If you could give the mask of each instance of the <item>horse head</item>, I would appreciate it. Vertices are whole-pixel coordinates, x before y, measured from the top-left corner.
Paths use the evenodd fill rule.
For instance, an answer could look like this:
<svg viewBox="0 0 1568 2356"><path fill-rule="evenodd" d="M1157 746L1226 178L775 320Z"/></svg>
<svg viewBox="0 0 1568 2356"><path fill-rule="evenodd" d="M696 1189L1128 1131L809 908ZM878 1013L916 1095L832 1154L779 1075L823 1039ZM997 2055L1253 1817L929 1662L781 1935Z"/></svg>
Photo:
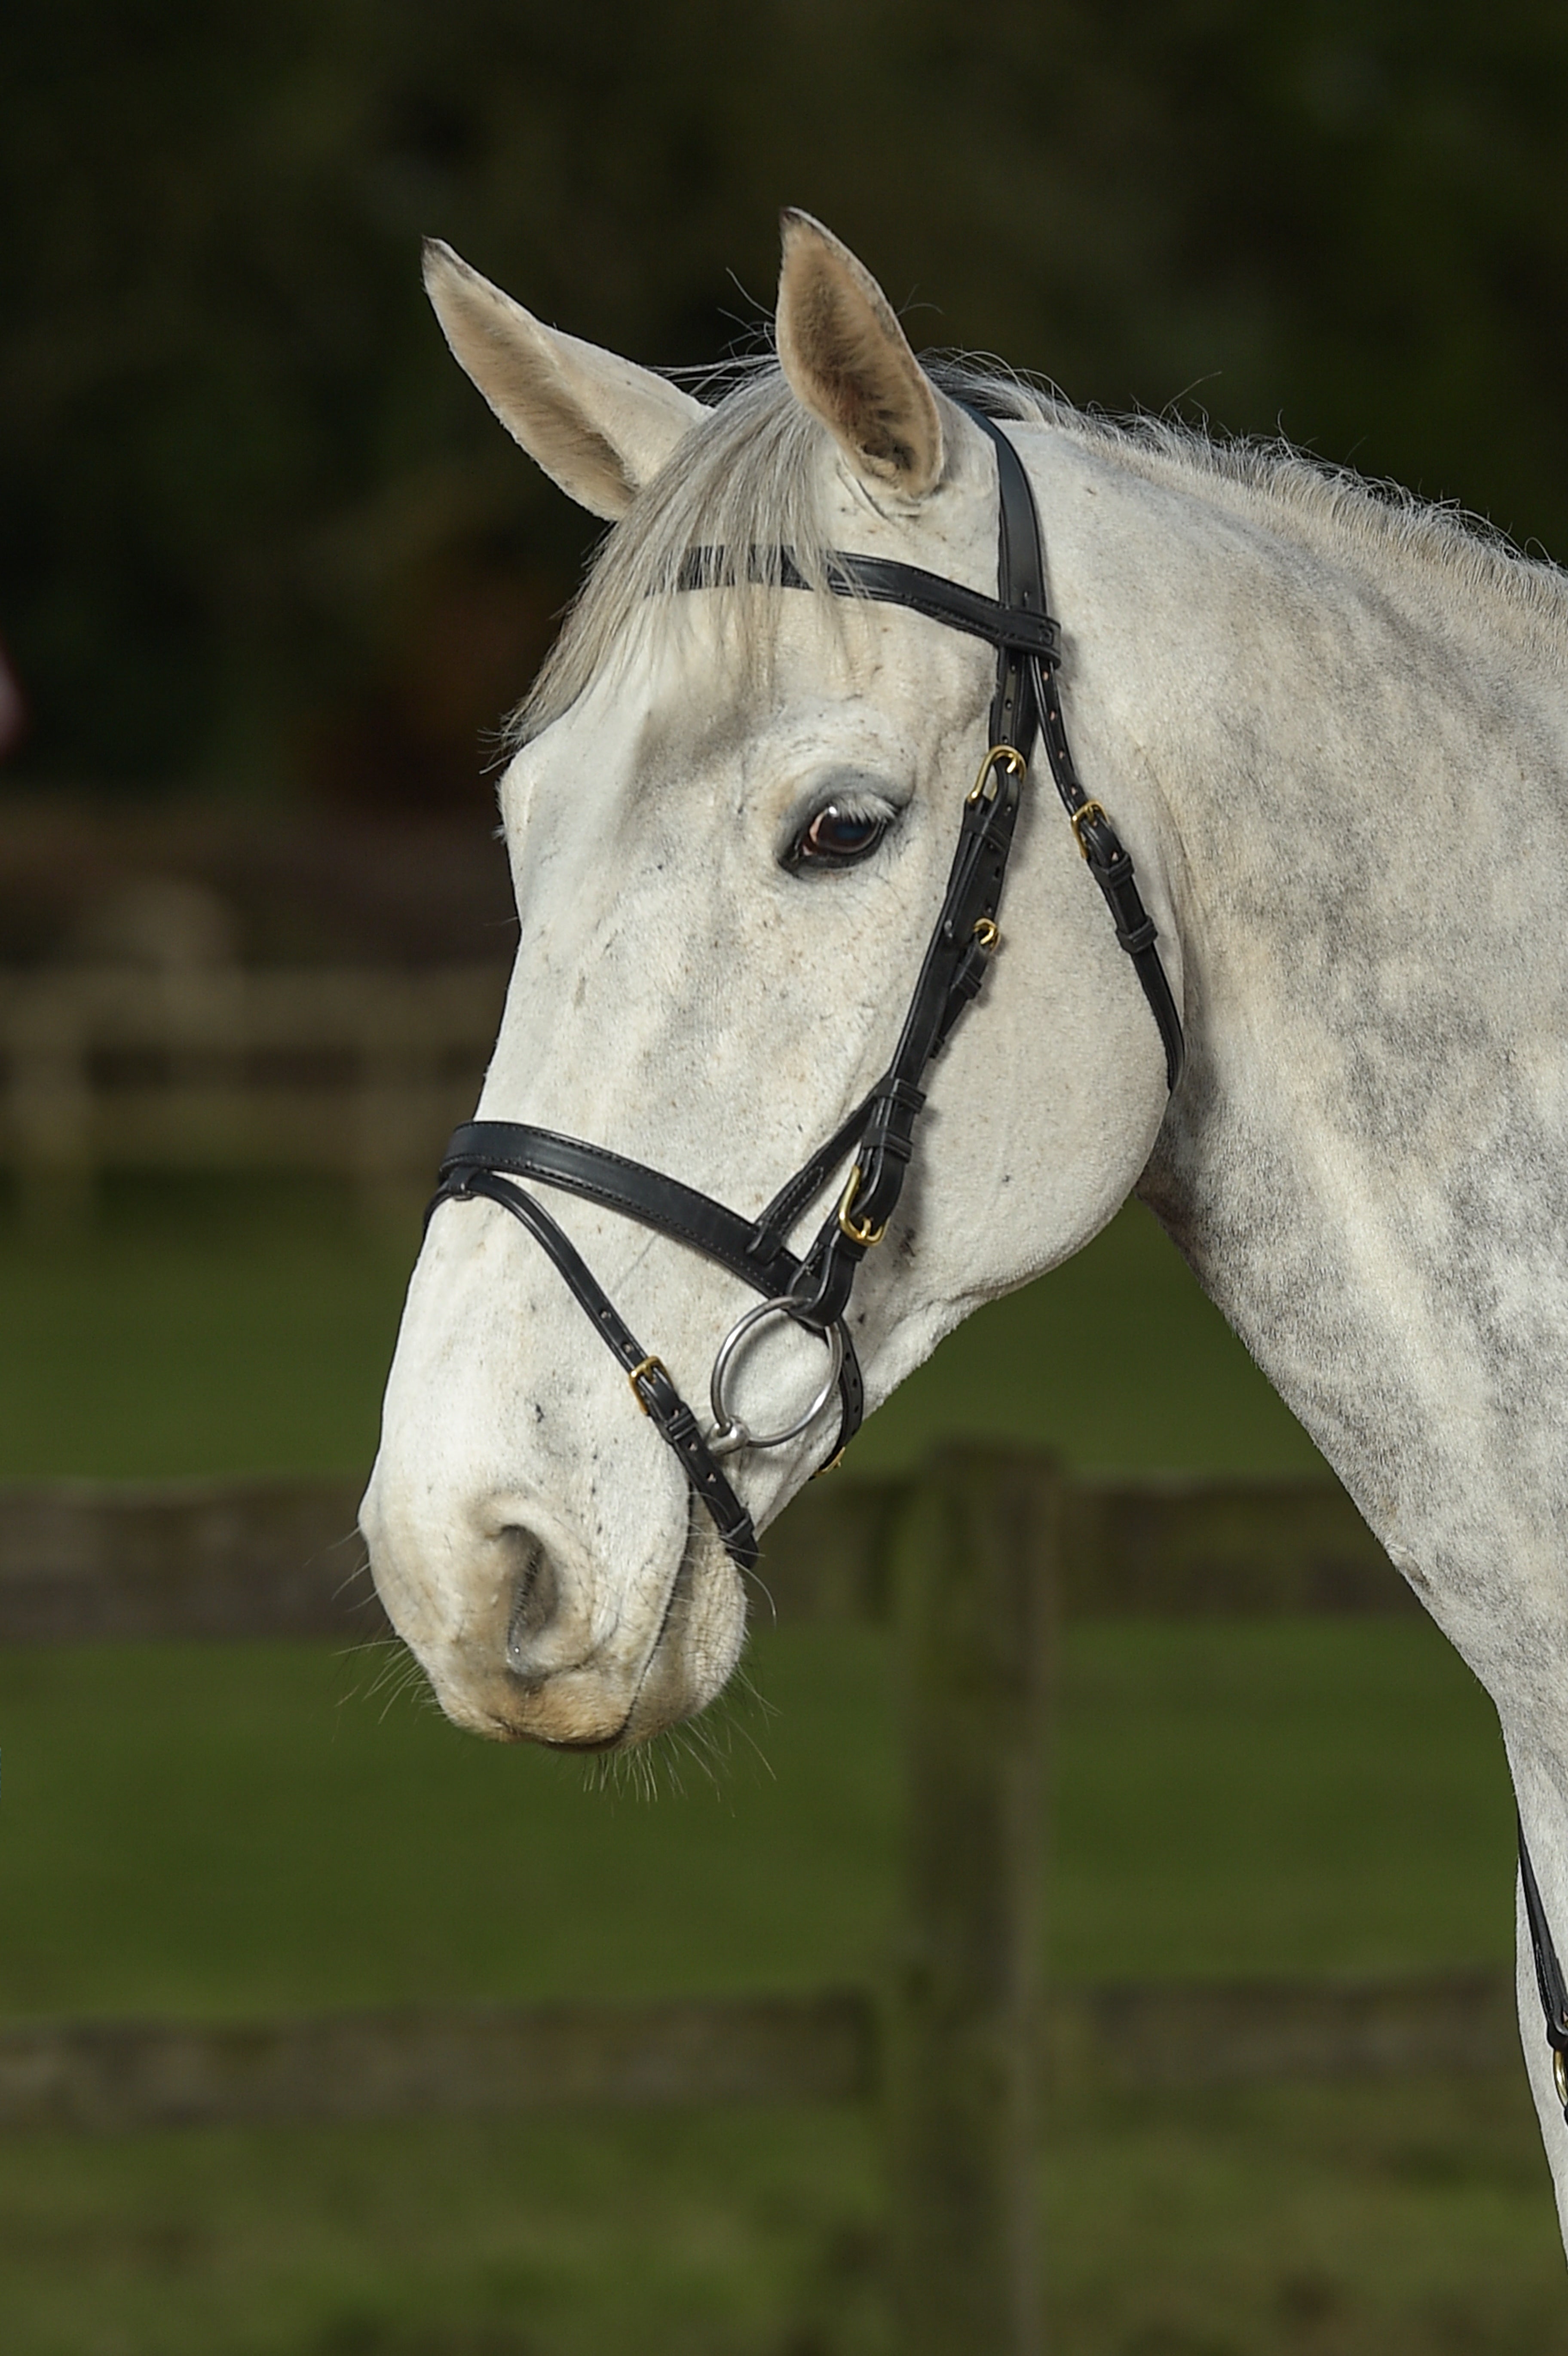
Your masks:
<svg viewBox="0 0 1568 2356"><path fill-rule="evenodd" d="M519 715L500 796L521 928L517 961L475 1126L460 1134L410 1288L363 1523L383 1601L455 1721L492 1736L586 1748L631 1744L703 1707L730 1676L744 1640L749 1539L830 1455L851 1397L833 1361L841 1342L873 1407L976 1305L1025 1281L1085 1243L1125 1198L1147 1160L1167 1102L1168 1056L1084 864L1097 820L990 755L1005 626L969 627L1000 608L997 432L917 361L885 296L855 258L815 221L786 214L774 364L746 369L716 403L538 322L441 245L429 249L426 283L451 348L507 430L565 492L613 525L573 616ZM918 1069L878 1098L955 894L955 844L998 824L1018 827L998 929L996 891L967 903ZM1023 408L1005 431L1044 495L1057 586L1088 596L1094 529L1082 455ZM1177 988L1158 811L1116 805ZM1115 697L1096 691L1073 708L1096 776L1135 762ZM728 1249L695 1249L693 1195L719 1206ZM1052 695L1038 640L1001 660ZM777 1283L794 1305L741 1323ZM730 1339L710 1423L709 1370Z"/></svg>

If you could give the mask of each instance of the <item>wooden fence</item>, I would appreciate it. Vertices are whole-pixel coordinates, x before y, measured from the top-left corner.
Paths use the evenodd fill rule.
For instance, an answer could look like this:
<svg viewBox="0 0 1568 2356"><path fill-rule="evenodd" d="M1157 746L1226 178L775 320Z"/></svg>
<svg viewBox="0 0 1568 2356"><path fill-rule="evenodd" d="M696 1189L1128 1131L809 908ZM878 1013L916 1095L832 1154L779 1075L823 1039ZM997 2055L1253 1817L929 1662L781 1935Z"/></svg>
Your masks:
<svg viewBox="0 0 1568 2356"><path fill-rule="evenodd" d="M0 2126L91 2129L521 2109L544 2104L875 2099L885 2120L899 2345L909 2356L1023 2355L1039 2348L1040 2300L1035 2250L1037 2104L1041 2083L1092 2076L1131 2086L1502 2065L1516 2047L1509 1976L1472 1972L1397 1983L1123 1987L1048 1993L1040 1986L1040 1877L1052 1647L1059 1615L1412 1611L1416 1607L1340 1492L1317 1482L1061 1482L1048 1461L997 1451L948 1450L917 1481L829 1482L813 1486L769 1537L763 1569L782 1620L882 1617L895 1641L906 1791L901 1910L885 1987L797 1997L436 2010L219 2027L142 2022L18 2025L0 2031ZM369 1638L386 1632L354 1533L355 1490L347 1483L253 1482L113 1488L77 1483L0 1492L0 1643L305 1635Z"/></svg>
<svg viewBox="0 0 1568 2356"><path fill-rule="evenodd" d="M413 970L271 969L206 964L155 971L120 966L57 968L0 978L0 1158L16 1172L30 1216L48 1225L82 1215L101 1170L303 1167L348 1175L372 1209L402 1211L427 1183L446 1135L469 1110L499 1023L506 969L491 963Z"/></svg>
<svg viewBox="0 0 1568 2356"><path fill-rule="evenodd" d="M330 1635L352 1642L388 1634L356 1526L361 1481L257 1478L144 1483L58 1482L0 1487L0 1644ZM1061 1483L1049 1460L1008 1451L997 1459L1026 1491L1020 1511L1053 1528L1052 1561L1043 1566L1062 1616L1084 1618L1419 1612L1419 1607L1339 1487L1321 1479L1082 1478ZM809 1485L767 1534L762 1573L779 1622L891 1620L901 1534L974 1456L962 1449L946 1452L920 1478L859 1479L848 1470Z"/></svg>

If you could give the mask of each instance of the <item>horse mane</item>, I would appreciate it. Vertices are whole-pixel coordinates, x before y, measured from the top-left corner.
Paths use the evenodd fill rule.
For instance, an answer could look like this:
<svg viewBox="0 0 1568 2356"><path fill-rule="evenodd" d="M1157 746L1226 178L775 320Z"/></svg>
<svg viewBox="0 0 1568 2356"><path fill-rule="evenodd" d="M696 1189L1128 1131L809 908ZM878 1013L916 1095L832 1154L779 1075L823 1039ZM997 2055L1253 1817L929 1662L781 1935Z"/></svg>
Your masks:
<svg viewBox="0 0 1568 2356"><path fill-rule="evenodd" d="M1495 600L1533 627L1551 626L1558 655L1568 614L1568 572L1553 561L1522 552L1504 529L1453 500L1431 501L1392 480L1371 478L1301 449L1283 437L1227 436L1165 414L1118 419L1075 410L1060 397L1026 380L1011 380L1016 406L995 413L1051 424L1086 444L1113 451L1124 465L1164 483L1206 475L1232 506L1253 514L1283 509L1296 520L1299 534L1328 553L1359 551L1441 571L1463 594ZM987 371L981 384L999 381Z"/></svg>
<svg viewBox="0 0 1568 2356"><path fill-rule="evenodd" d="M773 359L735 360L702 386L719 391L707 420L688 434L602 542L556 642L505 732L512 749L560 717L607 666L625 655L660 601L680 588L682 570L694 549L749 549L758 553L747 578L714 585L734 606L723 622L725 639L745 661L760 653L772 607L757 592L775 586L783 551L814 588L825 591L830 546L819 463L827 431L797 402ZM1568 573L1520 552L1500 529L1451 503L1430 503L1393 484L1375 482L1279 441L1226 438L1168 415L1119 418L1076 409L1056 392L996 363L964 355L923 355L923 364L944 392L1003 420L1048 425L1165 485L1205 475L1230 503L1252 512L1285 508L1302 533L1327 550L1349 547L1443 569L1464 594L1499 600L1530 627L1552 626L1556 653L1568 613Z"/></svg>

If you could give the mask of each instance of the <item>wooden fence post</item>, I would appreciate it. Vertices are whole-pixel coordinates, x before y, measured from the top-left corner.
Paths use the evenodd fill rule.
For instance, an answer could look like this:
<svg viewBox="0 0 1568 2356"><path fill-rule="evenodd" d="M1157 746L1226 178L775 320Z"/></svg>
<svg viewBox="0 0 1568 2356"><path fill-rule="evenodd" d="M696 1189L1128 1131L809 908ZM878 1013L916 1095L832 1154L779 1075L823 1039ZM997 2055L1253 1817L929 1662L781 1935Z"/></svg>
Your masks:
<svg viewBox="0 0 1568 2356"><path fill-rule="evenodd" d="M1061 1522L1059 1483L1050 1464L1006 1452L953 1449L939 1455L912 1494L900 1538L894 1607L907 1765L904 1913L891 1979L885 2041L894 2299L901 2356L1038 2356L1044 2341L1038 2254L1037 2096L1041 2007L1042 1836L1049 1690Z"/></svg>

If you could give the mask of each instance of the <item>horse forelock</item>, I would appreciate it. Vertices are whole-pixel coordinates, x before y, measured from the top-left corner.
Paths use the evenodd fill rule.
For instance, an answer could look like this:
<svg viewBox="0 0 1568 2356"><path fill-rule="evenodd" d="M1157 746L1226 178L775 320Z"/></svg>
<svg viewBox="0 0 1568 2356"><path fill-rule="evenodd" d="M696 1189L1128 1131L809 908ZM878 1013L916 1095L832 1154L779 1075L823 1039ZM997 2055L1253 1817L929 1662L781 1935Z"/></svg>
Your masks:
<svg viewBox="0 0 1568 2356"><path fill-rule="evenodd" d="M752 664L764 649L778 610L766 595L785 551L808 584L825 591L832 545L823 460L827 431L796 399L773 359L732 362L721 395L604 539L551 652L507 724L507 742L514 748L563 714L597 676L667 618L684 564L698 548L747 549L754 553L743 577L714 592L727 602L718 637L740 665ZM1380 562L1438 570L1462 595L1483 600L1560 654L1568 614L1568 573L1553 562L1521 552L1496 525L1451 503L1434 503L1305 453L1287 442L1229 438L1169 415L1119 418L1078 410L1052 390L998 364L962 355L924 355L924 364L942 391L999 418L1059 431L1157 482L1211 486L1211 494L1254 515L1269 513L1292 535Z"/></svg>
<svg viewBox="0 0 1568 2356"><path fill-rule="evenodd" d="M821 458L829 438L825 428L795 398L775 362L741 363L740 377L691 431L604 539L555 646L508 724L509 742L519 744L560 716L604 669L626 657L669 613L668 600L681 586L682 567L695 549L721 548L756 552L741 582L712 591L731 609L723 613L719 639L743 664L761 652L773 602L758 593L777 583L785 552L811 586L826 590L829 538Z"/></svg>

